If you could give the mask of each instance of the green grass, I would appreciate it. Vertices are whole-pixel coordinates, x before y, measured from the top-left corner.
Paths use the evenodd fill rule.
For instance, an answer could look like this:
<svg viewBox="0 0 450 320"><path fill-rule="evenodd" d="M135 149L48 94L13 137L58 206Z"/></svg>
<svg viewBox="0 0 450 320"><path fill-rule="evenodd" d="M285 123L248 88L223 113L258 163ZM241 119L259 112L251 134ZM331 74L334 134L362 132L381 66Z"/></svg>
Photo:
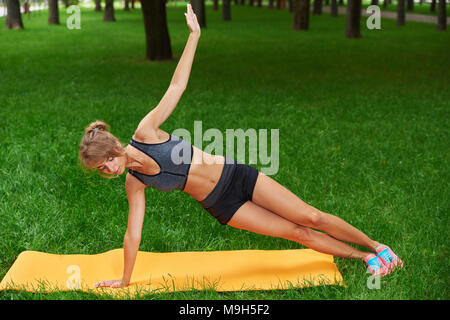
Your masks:
<svg viewBox="0 0 450 320"><path fill-rule="evenodd" d="M368 277L362 262L335 258L347 287L324 286L305 289L220 293L210 290L144 295L144 299L449 299L448 255L449 199L449 66L450 32L438 32L435 25L410 22L404 27L397 27L394 20L382 20L382 30L367 30L362 19L362 39L345 39L345 17L311 16L309 32L292 32L292 17L288 11L261 10L233 5L232 22L222 22L221 11L207 10L207 29L202 31L188 87L174 112L161 128L168 132L184 127L193 134L194 120L202 120L203 129L280 129L280 169L274 178L311 205L342 218L380 242L390 245L406 264L406 268L381 280L381 290L369 290L366 285ZM91 9L82 9L81 30L68 30L65 26L66 12L61 10L61 26L48 26L45 13L24 19L25 31L1 30L0 91L1 120L0 133L0 279L4 276L21 251L30 250L59 254L94 254L122 247L127 222L128 206L124 185L125 176L112 180L85 176L77 164L78 146L85 126L99 118L111 124L113 133L127 144L141 118L157 104L167 88L188 36L183 8L168 8L168 20L174 58L171 62L150 62L145 60L145 38L141 12L116 10L116 23L102 22L103 13L96 13ZM140 250L158 252L255 249L273 250L303 248L297 243L221 226L189 195L178 190L167 193L148 188L146 213ZM57 292L48 294L2 291L0 299L97 299L106 298L79 292Z"/></svg>

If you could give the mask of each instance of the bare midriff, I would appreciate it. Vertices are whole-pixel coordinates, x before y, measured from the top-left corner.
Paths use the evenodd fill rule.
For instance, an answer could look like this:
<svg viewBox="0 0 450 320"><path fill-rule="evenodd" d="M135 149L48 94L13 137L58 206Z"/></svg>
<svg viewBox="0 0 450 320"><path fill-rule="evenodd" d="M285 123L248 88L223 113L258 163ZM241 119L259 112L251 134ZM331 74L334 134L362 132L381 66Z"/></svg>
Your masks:
<svg viewBox="0 0 450 320"><path fill-rule="evenodd" d="M183 191L189 194L198 201L202 201L210 194L217 184L220 178L224 165L225 157L220 155L211 155L201 150L193 145L193 155L185 187Z"/></svg>

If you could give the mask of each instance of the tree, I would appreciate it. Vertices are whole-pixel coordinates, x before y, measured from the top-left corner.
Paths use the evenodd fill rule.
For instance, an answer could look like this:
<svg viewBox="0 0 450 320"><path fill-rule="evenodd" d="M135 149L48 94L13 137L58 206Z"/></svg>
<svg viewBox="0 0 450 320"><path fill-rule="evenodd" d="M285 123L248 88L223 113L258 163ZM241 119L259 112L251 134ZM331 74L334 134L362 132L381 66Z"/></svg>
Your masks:
<svg viewBox="0 0 450 320"><path fill-rule="evenodd" d="M143 14L146 37L146 58L152 60L168 60L172 59L172 55L170 39L167 25L166 8L166 0L150 0L152 1L141 0L141 6Z"/></svg>
<svg viewBox="0 0 450 320"><path fill-rule="evenodd" d="M409 11L413 11L414 9L414 0L407 0L407 10Z"/></svg>
<svg viewBox="0 0 450 320"><path fill-rule="evenodd" d="M309 23L310 1L308 0L293 0L293 30L308 30L309 28Z"/></svg>
<svg viewBox="0 0 450 320"><path fill-rule="evenodd" d="M438 27L437 25L438 31L445 31L447 27L446 24L446 1L444 0L439 0L438 9Z"/></svg>
<svg viewBox="0 0 450 320"><path fill-rule="evenodd" d="M101 0L95 0L95 11L102 11L101 2Z"/></svg>
<svg viewBox="0 0 450 320"><path fill-rule="evenodd" d="M362 0L348 0L346 15L346 37L349 38L361 38L360 27Z"/></svg>
<svg viewBox="0 0 450 320"><path fill-rule="evenodd" d="M114 0L105 0L105 12L103 21L116 21L114 15Z"/></svg>
<svg viewBox="0 0 450 320"><path fill-rule="evenodd" d="M289 13L290 11L292 14L293 10L293 0L288 0L289 9Z"/></svg>
<svg viewBox="0 0 450 320"><path fill-rule="evenodd" d="M317 15L321 15L322 13L322 0L314 0L313 5L313 14Z"/></svg>
<svg viewBox="0 0 450 320"><path fill-rule="evenodd" d="M222 8L223 20L226 21L230 21L231 19L231 5L230 1L232 0L223 0L222 3Z"/></svg>
<svg viewBox="0 0 450 320"><path fill-rule="evenodd" d="M197 20L200 26L201 29L206 28L206 24L205 5L205 0L191 0L192 9L197 17Z"/></svg>
<svg viewBox="0 0 450 320"><path fill-rule="evenodd" d="M48 0L49 13L48 24L60 24L59 19L58 0Z"/></svg>
<svg viewBox="0 0 450 320"><path fill-rule="evenodd" d="M331 3L331 16L333 17L337 17L338 15L338 9L337 0L332 0Z"/></svg>
<svg viewBox="0 0 450 320"><path fill-rule="evenodd" d="M436 0L432 0L431 4L430 9L431 12L435 12L436 2Z"/></svg>
<svg viewBox="0 0 450 320"><path fill-rule="evenodd" d="M129 3L130 1L129 0L125 0L124 6L125 4L124 9L124 11L130 11Z"/></svg>
<svg viewBox="0 0 450 320"><path fill-rule="evenodd" d="M28 14L29 16L30 12L30 5L29 1L25 1L23 4L24 14Z"/></svg>
<svg viewBox="0 0 450 320"><path fill-rule="evenodd" d="M21 17L20 7L20 3L19 0L6 0L7 13L6 20L6 24L5 29L24 29Z"/></svg>
<svg viewBox="0 0 450 320"><path fill-rule="evenodd" d="M401 26L405 25L405 0L398 0L397 15L397 26Z"/></svg>

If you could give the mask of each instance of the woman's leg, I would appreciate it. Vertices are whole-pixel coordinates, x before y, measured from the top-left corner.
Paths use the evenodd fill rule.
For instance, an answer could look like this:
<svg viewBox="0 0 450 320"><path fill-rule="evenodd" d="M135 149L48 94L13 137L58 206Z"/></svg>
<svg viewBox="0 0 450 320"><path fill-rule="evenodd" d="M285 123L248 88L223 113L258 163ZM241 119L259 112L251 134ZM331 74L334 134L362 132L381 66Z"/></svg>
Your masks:
<svg viewBox="0 0 450 320"><path fill-rule="evenodd" d="M363 259L370 253L360 251L341 241L335 239L326 234L319 232L303 226L298 225L272 212L257 205L251 201L248 201L239 208L228 223L232 227L270 236L283 238L300 243L316 251L335 256L346 258L358 258Z"/></svg>
<svg viewBox="0 0 450 320"><path fill-rule="evenodd" d="M363 246L375 253L375 249L380 243L373 240L356 228L336 216L323 212L307 204L289 190L274 180L263 173L259 172L258 178L253 193L252 202L296 224L316 229L322 230L332 237L342 241L346 241Z"/></svg>

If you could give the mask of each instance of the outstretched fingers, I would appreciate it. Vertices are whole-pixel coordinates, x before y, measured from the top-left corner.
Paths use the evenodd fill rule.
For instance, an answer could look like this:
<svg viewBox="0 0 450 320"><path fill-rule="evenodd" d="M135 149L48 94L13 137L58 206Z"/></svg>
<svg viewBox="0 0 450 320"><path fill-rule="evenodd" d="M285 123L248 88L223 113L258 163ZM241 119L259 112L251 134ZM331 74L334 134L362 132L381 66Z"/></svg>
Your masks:
<svg viewBox="0 0 450 320"><path fill-rule="evenodd" d="M191 32L199 33L200 32L200 28L199 24L197 20L197 17L192 8L191 4L187 4L187 11L185 14L187 24Z"/></svg>

